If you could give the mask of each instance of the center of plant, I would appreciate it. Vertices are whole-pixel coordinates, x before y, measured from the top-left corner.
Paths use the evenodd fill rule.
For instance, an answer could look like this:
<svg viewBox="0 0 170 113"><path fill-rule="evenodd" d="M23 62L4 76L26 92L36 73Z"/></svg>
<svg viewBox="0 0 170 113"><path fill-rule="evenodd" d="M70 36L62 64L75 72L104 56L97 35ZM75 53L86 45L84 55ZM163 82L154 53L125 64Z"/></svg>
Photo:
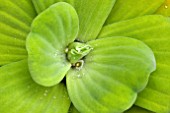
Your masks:
<svg viewBox="0 0 170 113"><path fill-rule="evenodd" d="M81 67L84 62L82 59L84 57L93 49L90 45L78 42L75 42L71 43L67 49L67 57L70 62L70 63L74 64L71 66L80 67Z"/></svg>

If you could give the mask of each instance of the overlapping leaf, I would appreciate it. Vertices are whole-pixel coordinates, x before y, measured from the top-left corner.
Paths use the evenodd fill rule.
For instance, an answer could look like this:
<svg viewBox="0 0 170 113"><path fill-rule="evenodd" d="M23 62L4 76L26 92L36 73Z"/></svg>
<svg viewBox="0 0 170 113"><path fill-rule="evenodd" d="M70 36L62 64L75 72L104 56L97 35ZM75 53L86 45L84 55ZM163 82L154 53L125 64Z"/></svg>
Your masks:
<svg viewBox="0 0 170 113"><path fill-rule="evenodd" d="M67 86L70 97L75 107L82 113L96 113L100 112L105 113L117 113L122 112L130 108L135 101L137 96L137 93L141 91L146 86L150 73L154 71L156 67L155 66L155 61L154 56L151 50L143 43L137 40L129 38L123 37L113 37L111 38L105 38L88 42L88 44L92 46L94 50L88 54L88 55L85 59L85 64L81 70L75 70L73 69L69 70L67 77Z"/></svg>
<svg viewBox="0 0 170 113"><path fill-rule="evenodd" d="M95 39L98 34L100 31L111 10L116 0L49 0L48 2L45 0L33 0L33 2L37 10L37 12L41 12L42 11L54 3L61 1L64 1L69 3L73 6L74 6L78 14L80 23L80 27L79 34L77 38L77 40L79 40L83 42L85 42L89 40Z"/></svg>
<svg viewBox="0 0 170 113"><path fill-rule="evenodd" d="M133 106L133 107L123 113L154 113L154 112L146 110L146 109L141 108L137 106Z"/></svg>
<svg viewBox="0 0 170 113"><path fill-rule="evenodd" d="M156 14L160 14L166 16L168 16L169 18L170 14L170 0L165 0L165 1L162 5L156 12Z"/></svg>
<svg viewBox="0 0 170 113"><path fill-rule="evenodd" d="M165 0L135 0L137 1L131 0L117 0L115 5L112 10L106 22L106 24L110 24L124 20L126 20L134 18L140 16L151 14L155 13L155 12L162 4Z"/></svg>
<svg viewBox="0 0 170 113"><path fill-rule="evenodd" d="M111 36L129 36L141 40L147 44L153 51L156 57L157 65L157 70L151 76L149 81L149 85L146 88L139 96L137 100L136 105L138 105L145 108L155 112L163 112L167 113L170 112L170 78L169 74L170 74L169 68L170 62L170 19L162 16L143 16L145 17L141 17L134 19L125 21L105 26L99 36L99 38Z"/></svg>
<svg viewBox="0 0 170 113"><path fill-rule="evenodd" d="M0 65L8 64L8 63L20 60L26 58L27 54L25 47L25 41L26 37L30 30L30 25L32 21L36 14L32 2L29 0L20 1L12 0L0 0Z"/></svg>
<svg viewBox="0 0 170 113"><path fill-rule="evenodd" d="M149 111L147 110L137 106L132 106L131 108L124 112L122 113L153 113L155 112ZM68 113L81 113L72 105L71 105Z"/></svg>
<svg viewBox="0 0 170 113"><path fill-rule="evenodd" d="M33 3L38 14L39 13L40 13L46 9L50 6L58 2L66 2L70 4L74 4L74 1L76 0L32 0Z"/></svg>
<svg viewBox="0 0 170 113"><path fill-rule="evenodd" d="M73 41L76 37L78 27L78 19L71 7L66 7L64 8L58 8L58 13L51 8L44 12L53 12L52 15L45 13L43 18L38 17L34 25L37 27L33 28L33 33L29 35L32 39L27 41L33 42L29 45L30 52L29 61L31 64L30 69L34 79L38 80L36 82L45 86L50 86L56 84L61 81L71 65L66 60L64 50L69 43ZM170 89L169 66L170 60L169 47L170 43L169 39L170 33L168 30L170 28L169 19L159 16L149 16L106 26L98 37L101 38L111 36L128 36L142 40L154 50L158 63L156 72L152 76L146 89L140 94L136 104L137 105L156 112L170 112ZM26 65L26 60L0 68L2 78L0 81L0 101L1 106L0 112L24 113L28 111L33 112L58 112L67 113L69 104L70 104L66 90L63 84L60 84L54 87L49 88L41 87L32 81ZM6 64L26 58L25 39L30 29L29 26L36 14L30 0L20 1L21 2L9 0L3 1L1 0L0 11L1 18L0 19L0 65ZM78 72L74 70L70 71L68 79L69 86L74 91L70 93L76 107L83 112L91 112L95 109L100 110L97 112L108 111L116 105L106 98L99 100L105 93L106 89L102 87L104 93L98 93L96 90L102 88L98 86L91 81L94 79L96 83L106 81L110 81L106 78L102 80L102 76L98 76L97 70L105 72L103 64L97 68L92 63L93 59L91 54L86 59L87 63L85 67L90 66L91 69L87 68ZM96 38L110 12L114 4L115 0L95 0L91 1L87 0L32 0L38 13L42 12L51 5L57 2L62 1L68 2L74 6L78 14L80 21L80 30L77 39L83 42L86 42ZM163 0L149 0L151 1L141 0L135 2L131 0L126 1L118 0L109 17L106 23L107 24L140 16L151 14L159 7ZM126 102L130 104L123 105L119 105L118 108L123 109L128 108L133 104L135 97L135 93L140 91L146 84L143 80L143 84L134 85L135 83L131 82L130 86L134 88L131 96L130 93L123 93L127 94L131 101L118 99L117 103ZM169 10L164 4L156 13L168 16ZM98 63L103 63L101 59L106 58L104 63L112 61L107 58L114 53L110 53L107 57L98 56L96 55ZM121 80L120 89L127 90L123 84L135 78L131 78L126 81L122 78L115 78ZM94 100L94 106L88 106L93 103L88 100L89 98ZM52 78L48 75L55 75L53 80L46 78ZM149 73L155 69L145 69ZM104 84L109 86L113 92L113 87L110 87L108 83L104 82ZM148 63L146 67L149 65L151 60L147 59L146 62ZM95 47L97 47L93 42L89 42ZM117 82L112 84L113 86L119 84ZM109 96L112 98L117 99L116 96ZM58 17L57 19L52 18L54 15ZM110 70L107 75L111 77ZM123 97L124 96L118 92L116 93ZM103 38L101 43L99 40L99 45L103 43ZM83 74L86 70L89 74ZM57 98L62 95L66 97ZM64 98L65 103L61 104ZM40 73L41 77L36 75ZM85 83L87 79L89 84ZM110 102L110 105L104 104ZM66 37L66 41L62 39ZM122 53L126 53L125 51L121 51ZM124 75L120 71L120 75ZM41 99L41 95L45 95ZM50 105L44 104L46 103L50 103ZM37 64L33 61L38 61ZM40 62L42 65L39 67ZM73 81L76 79L75 84ZM46 24L42 24L43 21ZM110 38L109 42L112 42ZM35 72L34 69L38 69ZM15 84L15 87L11 86ZM9 106L12 109L8 109ZM75 18L76 22L73 21ZM56 90L58 91L56 95Z"/></svg>
<svg viewBox="0 0 170 113"><path fill-rule="evenodd" d="M74 106L72 103L69 109L69 112L67 113L80 113Z"/></svg>
<svg viewBox="0 0 170 113"><path fill-rule="evenodd" d="M114 4L116 0L75 0L74 6L78 14L80 22L80 29L79 34L77 39L83 42L85 42L96 38L102 27L105 22L105 21L110 13L111 10L114 5Z"/></svg>
<svg viewBox="0 0 170 113"><path fill-rule="evenodd" d="M32 27L31 25L32 30L27 39L27 44L29 67L31 75L35 81L39 84L46 86L52 86L58 84L64 77L67 71L70 69L71 65L66 59L65 50L69 43L73 42L75 39L77 35L78 31L78 17L76 12L72 6L66 3L62 2L53 5L48 9L38 16L33 22Z"/></svg>
<svg viewBox="0 0 170 113"><path fill-rule="evenodd" d="M7 65L0 68L0 112L3 113L68 113L69 105L70 107L70 102L66 89L65 85L62 83L50 88L43 87L35 83L32 79L30 74L29 73L28 67L27 60L23 60L18 62Z"/></svg>

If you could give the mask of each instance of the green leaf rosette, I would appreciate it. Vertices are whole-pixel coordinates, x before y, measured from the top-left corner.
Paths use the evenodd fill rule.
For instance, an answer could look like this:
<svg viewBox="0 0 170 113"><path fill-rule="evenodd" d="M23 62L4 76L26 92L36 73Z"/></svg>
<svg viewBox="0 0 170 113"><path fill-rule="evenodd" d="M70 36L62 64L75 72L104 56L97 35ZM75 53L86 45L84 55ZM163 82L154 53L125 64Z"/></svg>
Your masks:
<svg viewBox="0 0 170 113"><path fill-rule="evenodd" d="M169 113L170 109L170 51L170 24L169 13L169 0L140 0L136 1L132 0L52 0L26 0L22 1L12 0L0 0L0 67L0 113L154 113Z"/></svg>
<svg viewBox="0 0 170 113"><path fill-rule="evenodd" d="M70 98L74 105L80 112L85 113L94 113L98 112L109 113L113 112L114 113L122 112L128 109L133 105L136 100L138 93L143 90L146 86L150 73L156 69L156 62L152 50L142 42L138 40L128 37L119 36L111 37L106 37L101 39L93 40L85 42L78 39L78 33L81 33L81 29L79 32L79 25L78 16L76 12L72 6L66 3L62 2L53 5L43 12L34 20L32 24L31 31L27 38L28 62L30 72L32 77L35 82L39 84L47 87L54 86L60 83L66 75L66 83L68 91ZM92 107L90 103L93 105Z"/></svg>

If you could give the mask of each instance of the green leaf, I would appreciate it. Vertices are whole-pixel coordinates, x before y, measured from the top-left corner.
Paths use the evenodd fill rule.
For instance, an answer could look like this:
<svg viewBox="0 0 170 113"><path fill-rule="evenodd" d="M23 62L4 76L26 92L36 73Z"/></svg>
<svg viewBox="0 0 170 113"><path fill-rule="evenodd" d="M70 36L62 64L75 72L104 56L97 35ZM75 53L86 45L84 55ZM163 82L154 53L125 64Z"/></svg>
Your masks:
<svg viewBox="0 0 170 113"><path fill-rule="evenodd" d="M156 12L156 14L159 14L170 17L170 0L165 0L165 1L162 5Z"/></svg>
<svg viewBox="0 0 170 113"><path fill-rule="evenodd" d="M116 0L75 0L74 6L78 14L80 22L80 29L79 34L77 40L84 42L91 40L96 39L96 38L99 33L105 22L105 21L110 13L111 10L114 5L114 4Z"/></svg>
<svg viewBox="0 0 170 113"><path fill-rule="evenodd" d="M139 95L139 96L136 102L136 105L141 106L147 109L157 113L169 113L170 111L170 75L169 77L170 71L170 61L170 54L166 52L159 51L156 55L158 56L162 55L161 58L160 56L158 61L157 59L157 71L154 72L150 77L148 85ZM157 44L156 41L155 43Z"/></svg>
<svg viewBox="0 0 170 113"><path fill-rule="evenodd" d="M67 113L80 113L74 106L72 103L69 109L69 112Z"/></svg>
<svg viewBox="0 0 170 113"><path fill-rule="evenodd" d="M66 2L70 4L71 4L75 1L73 0L32 0L33 3L38 14L39 13L40 13L46 9L53 4L57 3L58 2Z"/></svg>
<svg viewBox="0 0 170 113"><path fill-rule="evenodd" d="M133 107L123 113L153 113L155 112L149 111L147 110L137 106L133 106Z"/></svg>
<svg viewBox="0 0 170 113"><path fill-rule="evenodd" d="M0 0L0 49L0 65L3 65L16 61L26 58L27 54L25 47L25 41L26 37L30 30L30 25L33 19L36 15L32 2L29 0L20 1L14 0Z"/></svg>
<svg viewBox="0 0 170 113"><path fill-rule="evenodd" d="M137 93L144 89L148 81L148 76L149 78L150 73L154 71L156 67L154 56L150 48L149 48L142 42L135 39L124 37L112 37L108 38L104 38L88 42L87 44L91 45L93 49L85 58L84 64L81 70L77 70L73 68L69 71L66 77L69 95L75 107L82 113L119 113L124 111L128 109L132 106L136 99Z"/></svg>
<svg viewBox="0 0 170 113"><path fill-rule="evenodd" d="M65 50L68 44L74 41L78 33L78 17L76 12L72 6L66 3L60 2L62 3L57 3L53 5L42 13L33 21L32 26L31 25L32 30L27 39L27 44L29 67L32 78L39 84L43 85L44 86L52 86L57 84L62 80L69 69L70 69L71 65L66 59Z"/></svg>
<svg viewBox="0 0 170 113"><path fill-rule="evenodd" d="M73 63L73 64L79 61L89 53L93 48L90 47L92 46L82 43L78 42L74 42L72 43L68 46L67 59L71 62L69 63Z"/></svg>
<svg viewBox="0 0 170 113"><path fill-rule="evenodd" d="M141 16L146 15L152 14L155 13L155 12L162 4L165 0L134 0L136 1L132 0L117 0L114 7L113 8L106 22L106 24L112 24L112 23L124 20L126 20Z"/></svg>
<svg viewBox="0 0 170 113"><path fill-rule="evenodd" d="M40 86L33 81L29 73L28 67L27 60L23 60L18 62L9 64L0 68L0 112L3 113L67 113L70 105L70 101L66 89L65 84L61 83L53 87L48 88Z"/></svg>
<svg viewBox="0 0 170 113"><path fill-rule="evenodd" d="M105 21L110 13L111 10L116 0L49 0L49 2L48 2L45 0L33 0L35 6L38 11L39 8L42 12L42 8L43 10L52 4L56 2L63 1L67 2L74 6L78 14L80 23L80 29L79 34L77 38L77 40L80 40L81 42L85 42L96 38L102 27L105 22ZM38 12L40 12L39 10Z"/></svg>
<svg viewBox="0 0 170 113"><path fill-rule="evenodd" d="M151 76L149 82L149 84L145 90L140 94L136 104L149 110L159 113L159 112L163 113L164 112L166 113L170 111L170 70L169 72L170 66L169 68L170 62L170 19L166 17L160 16L154 15L156 16L147 16L141 17L134 19L117 23L110 25L104 27L100 34L99 38L105 37L116 36L127 36L139 39L146 43L153 51L155 55L157 63L157 70Z"/></svg>

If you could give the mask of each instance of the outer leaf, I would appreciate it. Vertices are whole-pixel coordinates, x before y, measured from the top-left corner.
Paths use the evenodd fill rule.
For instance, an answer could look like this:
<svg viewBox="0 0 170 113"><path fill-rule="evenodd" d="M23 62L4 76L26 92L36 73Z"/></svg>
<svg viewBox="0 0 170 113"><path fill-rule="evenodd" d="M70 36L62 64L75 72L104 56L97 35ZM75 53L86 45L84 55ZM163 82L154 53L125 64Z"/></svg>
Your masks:
<svg viewBox="0 0 170 113"><path fill-rule="evenodd" d="M160 14L166 16L170 16L170 0L165 0L165 1L162 5L156 12L156 14Z"/></svg>
<svg viewBox="0 0 170 113"><path fill-rule="evenodd" d="M117 35L127 36L139 39L146 43L153 51L156 57L157 63L157 71L153 73L153 74L150 78L149 84L145 90L140 94L136 104L140 106L155 112L160 113L158 112L165 113L163 112L167 113L170 112L170 70L170 66L169 68L170 62L170 19L162 16L144 16L146 17L141 17L134 19L109 25L104 27L99 37L100 38L110 36L119 36Z"/></svg>
<svg viewBox="0 0 170 113"><path fill-rule="evenodd" d="M30 25L32 21L36 14L36 13L33 6L31 1L29 0L24 0L20 1L14 0L0 0L0 65L8 64L8 63L20 60L25 58L27 54L25 47L25 40L27 35L30 30Z"/></svg>
<svg viewBox="0 0 170 113"><path fill-rule="evenodd" d="M108 38L95 40L88 43L90 45L95 49L87 55L85 59L85 64L81 70L77 70L71 69L66 77L67 79L67 86L70 97L75 107L82 113L119 113L124 111L130 108L135 101L137 96L137 93L141 91L146 86L150 73L155 70L155 61L154 56L151 50L143 43L135 39L123 37L111 37L113 38Z"/></svg>
<svg viewBox="0 0 170 113"><path fill-rule="evenodd" d="M147 110L137 106L134 106L132 107L123 113L153 113L155 112L149 111ZM80 113L74 106L73 104L72 104L69 109L69 112L67 113Z"/></svg>
<svg viewBox="0 0 170 113"><path fill-rule="evenodd" d="M67 113L80 113L74 106L72 103L69 109L69 112Z"/></svg>
<svg viewBox="0 0 170 113"><path fill-rule="evenodd" d="M74 2L74 0L32 0L33 3L38 14L39 13L40 13L49 7L49 6L58 2L66 2L70 4Z"/></svg>
<svg viewBox="0 0 170 113"><path fill-rule="evenodd" d="M137 106L133 106L133 107L123 113L155 113L150 111L149 111L145 109L141 108Z"/></svg>
<svg viewBox="0 0 170 113"><path fill-rule="evenodd" d="M48 2L45 0L33 0L34 4L36 8L41 10L46 8L52 4L56 2L63 1L65 1L73 5L75 8L78 14L80 23L80 29L79 34L77 38L77 40L79 40L83 42L85 42L96 38L102 27L110 12L116 0L49 0L49 2ZM38 12L40 12L39 10Z"/></svg>
<svg viewBox="0 0 170 113"><path fill-rule="evenodd" d="M139 95L139 96L135 104L139 106L141 106L147 109L157 113L169 113L170 111L170 76L169 78L170 70L170 65L169 67L170 61L169 63L170 54L166 52L162 52L162 50L154 53L158 56L162 55L161 59L157 60L158 64L157 65L157 71L153 73L154 74L150 77L148 85Z"/></svg>
<svg viewBox="0 0 170 113"><path fill-rule="evenodd" d="M31 74L32 78L39 84L46 86L52 86L59 83L64 77L66 73L70 68L71 64L67 62L66 57L64 52L66 48L69 43L73 42L77 35L78 29L78 17L75 10L74 10L72 6L66 3L58 3L53 5L48 9L39 15L33 22L32 26L32 30L28 37L27 42L27 48L29 56L28 59L29 63L29 67Z"/></svg>
<svg viewBox="0 0 170 113"><path fill-rule="evenodd" d="M22 61L10 64L0 68L0 112L3 113L67 113L70 105L70 101L67 93L66 88L62 83L55 86L56 87L47 88L40 86L37 84L32 80L28 70L28 65L26 59Z"/></svg>
<svg viewBox="0 0 170 113"><path fill-rule="evenodd" d="M134 0L136 1L132 0L117 0L115 5L112 10L110 15L109 16L106 22L106 24L111 24L118 21L126 20L134 18L140 16L151 14L155 13L155 12L162 4L165 0Z"/></svg>
<svg viewBox="0 0 170 113"><path fill-rule="evenodd" d="M85 42L96 38L100 31L105 21L110 13L111 10L114 5L114 4L116 0L75 0L74 6L78 14L80 22L80 29L79 34L77 40L79 40L83 42Z"/></svg>

